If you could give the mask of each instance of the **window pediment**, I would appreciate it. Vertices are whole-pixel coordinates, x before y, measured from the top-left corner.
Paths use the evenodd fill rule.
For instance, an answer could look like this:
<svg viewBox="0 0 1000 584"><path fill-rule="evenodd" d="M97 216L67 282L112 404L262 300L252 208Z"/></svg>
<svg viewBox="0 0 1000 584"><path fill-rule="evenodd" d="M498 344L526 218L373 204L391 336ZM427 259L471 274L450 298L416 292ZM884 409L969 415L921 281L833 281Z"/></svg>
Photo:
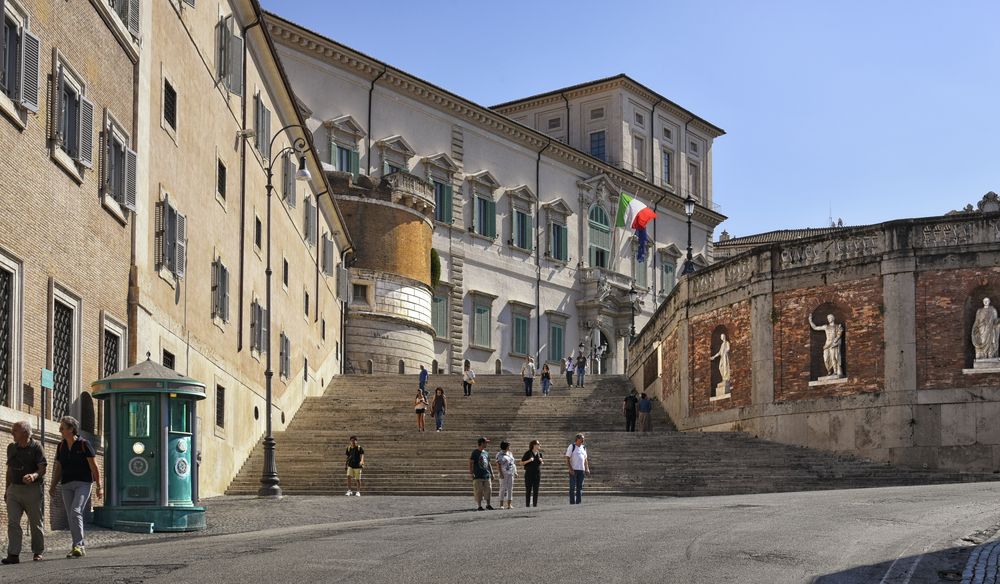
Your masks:
<svg viewBox="0 0 1000 584"><path fill-rule="evenodd" d="M533 204L536 200L535 194L533 192L527 185L521 185L506 189L506 193L511 199L512 203L520 201L529 204Z"/></svg>
<svg viewBox="0 0 1000 584"><path fill-rule="evenodd" d="M490 192L494 191L501 186L500 183L492 173L487 170L483 170L466 176L467 178L476 185L480 185L488 188Z"/></svg>
<svg viewBox="0 0 1000 584"><path fill-rule="evenodd" d="M364 137L366 133L361 125L350 115L344 115L324 122L324 126L333 131L340 132L351 136L357 139Z"/></svg>
<svg viewBox="0 0 1000 584"><path fill-rule="evenodd" d="M401 155L408 159L417 153L415 151L401 135L394 135L377 141L376 143L379 148L383 150L387 150Z"/></svg>
<svg viewBox="0 0 1000 584"><path fill-rule="evenodd" d="M449 176L457 172L461 168L445 153L440 153L435 155L422 158L422 162L429 167L433 167L447 173Z"/></svg>
<svg viewBox="0 0 1000 584"><path fill-rule="evenodd" d="M664 247L661 247L658 251L662 258L670 258L675 259L680 257L684 255L684 254L675 244L671 243Z"/></svg>
<svg viewBox="0 0 1000 584"><path fill-rule="evenodd" d="M590 193L594 193L598 199L607 198L611 200L616 200L621 189L608 175L602 173L585 180L581 180L577 182L578 186L585 191Z"/></svg>
<svg viewBox="0 0 1000 584"><path fill-rule="evenodd" d="M560 215L565 218L572 214L572 208L561 198L548 202L541 205L543 209L552 214Z"/></svg>

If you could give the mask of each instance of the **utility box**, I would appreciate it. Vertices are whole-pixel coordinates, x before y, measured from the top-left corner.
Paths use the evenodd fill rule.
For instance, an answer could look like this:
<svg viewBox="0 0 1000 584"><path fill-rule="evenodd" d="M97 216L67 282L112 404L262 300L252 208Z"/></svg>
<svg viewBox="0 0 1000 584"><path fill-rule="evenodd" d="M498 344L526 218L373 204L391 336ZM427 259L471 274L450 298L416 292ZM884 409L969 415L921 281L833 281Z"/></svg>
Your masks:
<svg viewBox="0 0 1000 584"><path fill-rule="evenodd" d="M123 531L166 532L201 530L205 528L205 508L198 506L197 402L206 398L204 384L151 361L148 354L146 361L93 383L93 395L102 402L105 414L105 505L95 508L95 522L102 526Z"/></svg>

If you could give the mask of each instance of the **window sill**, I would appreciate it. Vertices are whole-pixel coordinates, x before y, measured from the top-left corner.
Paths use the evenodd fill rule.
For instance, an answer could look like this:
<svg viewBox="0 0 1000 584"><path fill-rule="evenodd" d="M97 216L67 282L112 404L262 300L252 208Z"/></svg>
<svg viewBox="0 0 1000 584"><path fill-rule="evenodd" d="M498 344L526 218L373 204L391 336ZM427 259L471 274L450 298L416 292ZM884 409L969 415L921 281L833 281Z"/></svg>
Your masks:
<svg viewBox="0 0 1000 584"><path fill-rule="evenodd" d="M216 200L219 205L220 205L224 212L228 212L226 200L222 195L217 192L216 195Z"/></svg>
<svg viewBox="0 0 1000 584"><path fill-rule="evenodd" d="M165 132L171 140L174 143L175 147L179 147L178 137L177 134L177 130L169 125L165 119L161 115L160 120L160 126Z"/></svg>
<svg viewBox="0 0 1000 584"><path fill-rule="evenodd" d="M551 263L557 264L564 267L568 265L569 259L562 259L556 258L550 255L543 255L544 259Z"/></svg>
<svg viewBox="0 0 1000 584"><path fill-rule="evenodd" d="M260 247L255 244L254 243L253 250L255 254L258 258L259 260L263 261L262 251Z"/></svg>
<svg viewBox="0 0 1000 584"><path fill-rule="evenodd" d="M26 116L20 111L20 109L7 95L0 93L0 111L17 127L19 131L23 131L26 127Z"/></svg>
<svg viewBox="0 0 1000 584"><path fill-rule="evenodd" d="M522 253L530 256L534 252L530 249L521 247L515 244L510 244L509 247L514 251Z"/></svg>
<svg viewBox="0 0 1000 584"><path fill-rule="evenodd" d="M492 245L496 239L495 237L489 237L478 233L473 231L468 233L474 238L482 240Z"/></svg>
<svg viewBox="0 0 1000 584"><path fill-rule="evenodd" d="M77 164L65 151L58 147L53 147L52 158L78 185L83 183L83 176Z"/></svg>
<svg viewBox="0 0 1000 584"><path fill-rule="evenodd" d="M443 336L435 335L434 337L434 341L439 342L450 342L450 340L447 336Z"/></svg>
<svg viewBox="0 0 1000 584"><path fill-rule="evenodd" d="M176 287L177 281L175 275L165 267L161 267L157 272L159 277L163 280L169 284L172 289Z"/></svg>
<svg viewBox="0 0 1000 584"><path fill-rule="evenodd" d="M524 359L528 357L528 353L521 353L513 351L510 351L508 354L509 357L513 357L521 359Z"/></svg>
<svg viewBox="0 0 1000 584"><path fill-rule="evenodd" d="M215 425L214 429L214 433L215 437L225 440L227 439L227 434L224 427L222 427Z"/></svg>
<svg viewBox="0 0 1000 584"><path fill-rule="evenodd" d="M261 361L262 356L261 352L256 349L252 348L251 347L250 353L252 358L259 362Z"/></svg>
<svg viewBox="0 0 1000 584"><path fill-rule="evenodd" d="M225 326L227 321L216 315L211 318L214 325L219 328L220 331L225 332Z"/></svg>
<svg viewBox="0 0 1000 584"><path fill-rule="evenodd" d="M125 211L111 195L106 193L102 195L102 206L124 227L127 223L127 218Z"/></svg>
<svg viewBox="0 0 1000 584"><path fill-rule="evenodd" d="M494 351L495 350L489 347L478 345L471 343L470 342L469 347L471 349L489 352L489 353L493 353Z"/></svg>

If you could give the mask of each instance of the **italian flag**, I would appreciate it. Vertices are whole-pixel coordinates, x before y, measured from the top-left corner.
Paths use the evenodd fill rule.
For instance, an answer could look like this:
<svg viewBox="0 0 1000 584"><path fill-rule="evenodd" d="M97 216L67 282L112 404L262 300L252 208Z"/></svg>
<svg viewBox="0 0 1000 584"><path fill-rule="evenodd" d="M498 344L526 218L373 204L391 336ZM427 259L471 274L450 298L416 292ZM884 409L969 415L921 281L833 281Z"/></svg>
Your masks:
<svg viewBox="0 0 1000 584"><path fill-rule="evenodd" d="M642 263L645 259L647 240L646 225L656 217L655 212L649 208L641 201L625 193L621 193L619 203L616 226L633 229L638 239L637 261Z"/></svg>

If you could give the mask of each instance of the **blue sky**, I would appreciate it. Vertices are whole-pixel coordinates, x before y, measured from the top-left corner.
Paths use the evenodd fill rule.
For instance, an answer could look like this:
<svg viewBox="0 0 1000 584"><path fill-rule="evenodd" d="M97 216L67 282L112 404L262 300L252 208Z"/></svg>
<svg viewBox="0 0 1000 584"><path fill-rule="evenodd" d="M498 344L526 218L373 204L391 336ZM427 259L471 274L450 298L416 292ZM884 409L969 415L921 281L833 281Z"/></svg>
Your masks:
<svg viewBox="0 0 1000 584"><path fill-rule="evenodd" d="M719 227L736 236L783 228L825 226L830 215L851 225L938 214L978 201L986 191L1000 189L1000 2L972 0L956 2L847 0L836 2L799 1L521 2L363 2L340 4L316 0L262 0L264 8L485 106L623 72L728 131L714 145L713 196L729 219Z"/></svg>

